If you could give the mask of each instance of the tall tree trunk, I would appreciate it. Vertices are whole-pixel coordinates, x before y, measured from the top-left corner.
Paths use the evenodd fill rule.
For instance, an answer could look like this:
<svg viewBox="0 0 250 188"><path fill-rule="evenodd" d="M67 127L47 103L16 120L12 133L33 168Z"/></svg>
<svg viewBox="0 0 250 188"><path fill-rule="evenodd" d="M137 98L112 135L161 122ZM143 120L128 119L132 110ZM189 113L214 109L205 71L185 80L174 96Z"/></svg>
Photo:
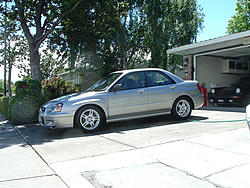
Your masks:
<svg viewBox="0 0 250 188"><path fill-rule="evenodd" d="M33 47L36 45L30 45L30 59L31 75L32 79L34 79L40 81L41 81L41 77L40 64L40 55L38 49L39 48Z"/></svg>
<svg viewBox="0 0 250 188"><path fill-rule="evenodd" d="M12 67L12 63L10 49L10 37L8 41L9 42L8 51L9 55L8 62L8 66L9 70L8 73L8 88L9 96L11 97L12 96L11 83L11 77Z"/></svg>
<svg viewBox="0 0 250 188"><path fill-rule="evenodd" d="M11 97L12 96L11 83L11 74L12 68L12 64L13 63L9 62L9 69L8 74L9 72L8 77L8 88L9 96Z"/></svg>
<svg viewBox="0 0 250 188"><path fill-rule="evenodd" d="M78 5L80 4L81 0L79 0L75 3L73 7L67 10L56 18L54 20L56 21L51 21L50 24L48 23L49 19L44 14L47 10L48 1L43 0L39 1L39 2L33 11L34 11L36 17L30 18L34 21L29 22L26 16L29 16L25 14L26 10L30 4L30 2L26 1L14 0L16 6L18 10L19 19L22 28L27 40L28 40L30 51L30 58L31 76L32 78L41 82L40 61L40 55L38 50L40 46L49 35L55 30L56 26L58 26L62 20L62 18L68 15L77 8ZM33 36L31 32L31 31L34 26L36 28L36 32ZM33 27L29 27L29 23L33 23L31 24L32 26ZM44 21L43 25L42 23L42 18ZM36 25L32 25L34 23Z"/></svg>

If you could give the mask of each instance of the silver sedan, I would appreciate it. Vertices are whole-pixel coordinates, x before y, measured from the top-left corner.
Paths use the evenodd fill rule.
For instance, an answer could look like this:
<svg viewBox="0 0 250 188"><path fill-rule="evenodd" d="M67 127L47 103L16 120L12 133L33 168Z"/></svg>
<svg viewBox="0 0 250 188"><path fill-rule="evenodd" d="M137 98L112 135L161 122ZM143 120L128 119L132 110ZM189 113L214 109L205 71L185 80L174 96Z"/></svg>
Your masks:
<svg viewBox="0 0 250 188"><path fill-rule="evenodd" d="M177 119L182 120L186 119L190 116L192 109L196 109L202 107L204 100L200 86L197 81L185 81L170 72L160 69L133 69L114 72L108 75L94 84L94 85L84 92L65 96L50 101L42 106L39 112L39 119L40 125L52 128L65 127L73 126L82 128L83 132L91 132L96 131L103 127L108 122L125 120L159 115L170 114L170 113Z"/></svg>

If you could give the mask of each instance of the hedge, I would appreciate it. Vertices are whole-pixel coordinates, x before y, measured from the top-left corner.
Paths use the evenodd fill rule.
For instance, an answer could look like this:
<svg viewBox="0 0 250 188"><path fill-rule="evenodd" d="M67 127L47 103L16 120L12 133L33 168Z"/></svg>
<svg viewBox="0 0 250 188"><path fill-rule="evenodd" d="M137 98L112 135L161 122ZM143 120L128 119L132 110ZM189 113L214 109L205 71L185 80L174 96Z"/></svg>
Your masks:
<svg viewBox="0 0 250 188"><path fill-rule="evenodd" d="M24 80L22 81L18 81L15 83L14 92L16 97L21 97L32 96L37 97L41 95L42 90L42 86L40 82L36 80Z"/></svg>
<svg viewBox="0 0 250 188"><path fill-rule="evenodd" d="M10 115L9 110L9 101L10 97L0 97L0 112L2 112L9 120Z"/></svg>
<svg viewBox="0 0 250 188"><path fill-rule="evenodd" d="M13 124L17 124L34 123L38 122L38 114L40 106L48 100L44 96L34 97L30 96L24 97L19 97L13 96L15 97L1 97L0 100L0 110Z"/></svg>
<svg viewBox="0 0 250 188"><path fill-rule="evenodd" d="M34 123L38 122L38 113L40 108L43 104L49 100L59 97L63 95L74 93L76 91L76 87L71 84L61 80L60 78L54 78L47 80L43 83L43 92L42 90L42 86L39 81L33 80L29 80L19 81L15 83L14 92L16 96L10 97L0 97L0 111L14 124L19 124Z"/></svg>

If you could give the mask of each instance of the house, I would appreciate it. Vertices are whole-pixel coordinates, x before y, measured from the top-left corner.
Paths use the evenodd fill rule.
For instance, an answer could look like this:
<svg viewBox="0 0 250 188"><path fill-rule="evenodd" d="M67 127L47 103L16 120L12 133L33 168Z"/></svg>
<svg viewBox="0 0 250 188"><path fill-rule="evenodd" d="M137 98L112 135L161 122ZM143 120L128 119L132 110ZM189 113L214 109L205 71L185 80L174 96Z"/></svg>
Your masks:
<svg viewBox="0 0 250 188"><path fill-rule="evenodd" d="M61 79L65 81L69 81L73 83L71 84L79 84L80 82L80 77L78 73L73 70L72 71L68 71L58 74L58 75Z"/></svg>
<svg viewBox="0 0 250 188"><path fill-rule="evenodd" d="M184 78L186 80L197 80L204 86L209 90L213 87L226 86L233 84L241 77L245 75L250 75L250 30L246 31L221 37L192 44L182 46L168 50L168 54L174 54L183 56Z"/></svg>

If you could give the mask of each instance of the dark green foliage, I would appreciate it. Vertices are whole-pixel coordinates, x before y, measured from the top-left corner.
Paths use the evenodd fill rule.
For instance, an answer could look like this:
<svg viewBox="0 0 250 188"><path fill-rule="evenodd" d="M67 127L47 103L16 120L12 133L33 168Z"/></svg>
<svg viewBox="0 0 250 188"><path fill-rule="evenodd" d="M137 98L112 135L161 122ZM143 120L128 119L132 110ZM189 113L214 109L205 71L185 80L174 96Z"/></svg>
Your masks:
<svg viewBox="0 0 250 188"><path fill-rule="evenodd" d="M250 1L248 0L237 0L236 5L235 14L228 22L227 32L230 34L246 31L250 29Z"/></svg>
<svg viewBox="0 0 250 188"><path fill-rule="evenodd" d="M0 97L0 112L1 112L7 117L9 117L9 99L11 98L7 97Z"/></svg>
<svg viewBox="0 0 250 188"><path fill-rule="evenodd" d="M41 95L42 87L40 82L36 80L26 80L22 81L17 81L15 84L14 90L16 97L23 97L32 96L37 97Z"/></svg>
<svg viewBox="0 0 250 188"><path fill-rule="evenodd" d="M43 92L44 96L51 100L52 99L59 98L57 97L63 96L69 94L75 93L78 89L70 82L66 82L61 79L62 78L55 77L50 78L52 79L48 79L42 82Z"/></svg>
<svg viewBox="0 0 250 188"><path fill-rule="evenodd" d="M37 121L37 117L39 108L39 106L36 101L35 97L27 96L29 97L12 97L9 104L10 105L10 109L11 119L10 119L13 124L17 124L32 123Z"/></svg>
<svg viewBox="0 0 250 188"><path fill-rule="evenodd" d="M0 112L1 112L14 124L34 123L38 121L38 112L41 105L45 103L48 99L46 97L42 96L32 97L34 96L19 97L13 96L15 97L1 97L0 100Z"/></svg>
<svg viewBox="0 0 250 188"><path fill-rule="evenodd" d="M43 87L43 93L41 84L37 81L31 80L27 80L16 82L15 87L15 97L0 97L0 111L14 124L34 123L38 122L38 113L41 106L46 102L50 100L58 97L76 92L76 87L71 84L71 83L63 81L58 78L52 78L52 79L45 81Z"/></svg>
<svg viewBox="0 0 250 188"><path fill-rule="evenodd" d="M4 92L4 84L3 80L0 80L0 93L3 92Z"/></svg>

